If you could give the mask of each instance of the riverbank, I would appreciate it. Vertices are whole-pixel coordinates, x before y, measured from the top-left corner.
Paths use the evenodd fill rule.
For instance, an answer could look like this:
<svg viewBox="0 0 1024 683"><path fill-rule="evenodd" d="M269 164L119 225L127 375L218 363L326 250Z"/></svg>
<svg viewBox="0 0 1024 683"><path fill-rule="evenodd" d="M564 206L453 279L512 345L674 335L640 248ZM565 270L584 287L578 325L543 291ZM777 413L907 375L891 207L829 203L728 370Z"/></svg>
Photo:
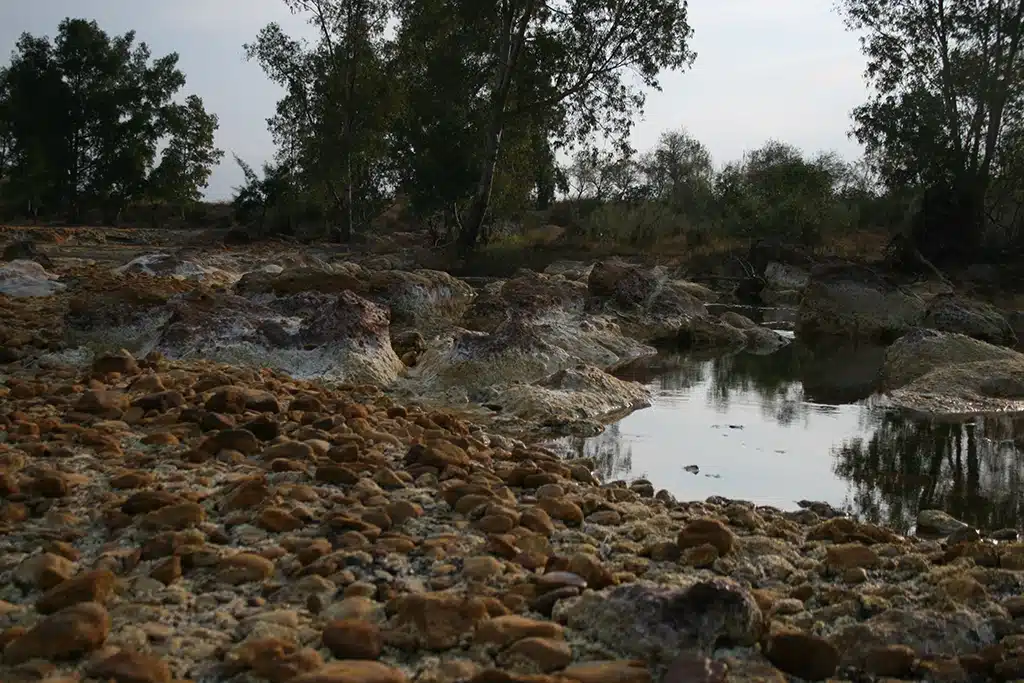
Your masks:
<svg viewBox="0 0 1024 683"><path fill-rule="evenodd" d="M648 680L683 664L677 657L709 658L734 681L879 675L929 677L988 673L1003 681L1017 677L1024 544L981 542L965 536L957 543L911 538L818 511L783 512L725 500L681 503L642 479L628 485L598 483L585 460L567 461L481 429L453 414L400 406L372 387L326 388L273 373L209 364L106 356L86 374L60 367L22 372L8 366L0 399L4 438L0 617L4 681L51 679L78 674L117 681L228 680L240 674L271 681L492 681L539 673L580 683Z"/></svg>
<svg viewBox="0 0 1024 683"><path fill-rule="evenodd" d="M360 266L307 251L191 249L163 255L113 246L100 264L89 253L53 254L52 271L21 259L7 267L17 295L0 298L0 681L107 680L148 683L267 680L272 683L511 682L644 683L648 681L863 680L864 676L964 680L972 676L1012 680L1024 664L1024 544L1005 531L986 537L932 511L924 519L934 538L909 537L839 516L828 505L788 511L715 497L685 503L651 481L601 482L587 458L567 459L536 445L538 432L587 433L616 410L636 409L646 398L641 386L615 378L609 370L656 352L650 343L668 337L678 346L771 352L787 340L733 312L709 313L706 304L724 295L659 270L622 263L577 264L471 285L436 270L398 270L401 254L368 257Z"/></svg>

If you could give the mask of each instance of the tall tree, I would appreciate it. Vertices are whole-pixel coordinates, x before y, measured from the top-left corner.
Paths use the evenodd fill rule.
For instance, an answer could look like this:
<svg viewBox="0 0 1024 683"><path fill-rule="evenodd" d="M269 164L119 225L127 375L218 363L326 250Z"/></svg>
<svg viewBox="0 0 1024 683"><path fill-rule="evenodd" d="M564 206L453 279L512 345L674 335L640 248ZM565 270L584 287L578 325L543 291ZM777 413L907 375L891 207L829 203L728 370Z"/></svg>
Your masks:
<svg viewBox="0 0 1024 683"><path fill-rule="evenodd" d="M865 145L890 189L910 184L920 188L922 200L914 225L915 241L924 254L938 260L963 256L978 246L985 223L985 205L993 178L999 167L1001 142L1007 131L1021 129L1024 99L1024 64L1021 53L1024 34L1024 0L840 0L839 6L850 28L863 34L862 47L868 62L866 76L872 91L870 99L854 111L855 135Z"/></svg>
<svg viewBox="0 0 1024 683"><path fill-rule="evenodd" d="M85 210L101 209L107 218L115 216L130 202L143 198L151 189L150 176L160 143L175 133L175 119L184 110L214 126L197 98L182 107L172 100L185 81L175 53L153 60L145 43L136 44L134 31L111 38L93 21L66 19L60 23L55 40L23 34L16 45L10 65L0 73L0 112L5 149L3 199L36 213L41 206L50 213L63 212L72 220L79 220ZM194 154L197 164L205 166L207 175L193 175L189 182L204 184L210 167L218 157L211 134L195 142L203 147Z"/></svg>
<svg viewBox="0 0 1024 683"><path fill-rule="evenodd" d="M297 177L302 177L309 191L320 195L327 201L340 225L340 237L348 242L357 223L368 221L385 182L383 143L387 127L382 125L393 100L382 55L384 34L390 5L382 0L283 0L294 13L305 15L318 34L317 42L311 46L287 36L278 24L267 25L246 49L248 56L257 61L274 81L286 88L286 95L278 104L277 113L269 122L278 147L279 162L289 166Z"/></svg>
<svg viewBox="0 0 1024 683"><path fill-rule="evenodd" d="M598 132L624 140L644 102L643 87L657 87L661 70L687 66L695 56L687 46L691 36L685 0L504 0L486 4L472 0L398 0L401 32L411 34L433 29L448 36L446 45L459 47L462 53L450 55L454 68L436 83L443 103L472 112L471 141L470 146L474 179L469 208L461 227L460 244L471 250L480 239L507 135L526 120L542 120L548 128L548 136L559 145L587 138Z"/></svg>
<svg viewBox="0 0 1024 683"><path fill-rule="evenodd" d="M172 105L167 108L166 115L167 131L171 137L163 152L159 163L150 175L150 193L154 198L180 205L199 201L214 167L223 157L223 151L214 147L214 137L218 124L218 117L205 111L201 98L191 94L182 105Z"/></svg>

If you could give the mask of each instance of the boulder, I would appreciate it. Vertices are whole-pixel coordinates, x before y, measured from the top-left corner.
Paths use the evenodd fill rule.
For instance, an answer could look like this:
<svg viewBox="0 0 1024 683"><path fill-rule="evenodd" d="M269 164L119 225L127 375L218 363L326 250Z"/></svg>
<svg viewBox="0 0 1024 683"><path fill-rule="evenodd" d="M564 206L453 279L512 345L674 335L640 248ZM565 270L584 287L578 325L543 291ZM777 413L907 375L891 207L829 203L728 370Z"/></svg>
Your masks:
<svg viewBox="0 0 1024 683"><path fill-rule="evenodd" d="M959 334L920 329L904 336L886 350L881 373L881 386L890 392L889 397L896 406L934 415L1013 411L1024 410L1024 354Z"/></svg>
<svg viewBox="0 0 1024 683"><path fill-rule="evenodd" d="M184 295L168 303L172 314L155 347L171 358L205 357L220 362L265 365L286 371L297 377L316 377L358 383L368 382L383 385L393 382L405 367L391 347L388 310L347 291L335 295L307 292L281 298L264 305L228 293Z"/></svg>
<svg viewBox="0 0 1024 683"><path fill-rule="evenodd" d="M623 381L595 367L580 365L559 371L537 382L493 387L486 392L485 403L501 407L502 411L524 420L543 423L563 425L584 421L605 421L650 406L652 398L650 390L638 382Z"/></svg>
<svg viewBox="0 0 1024 683"><path fill-rule="evenodd" d="M798 309L797 334L802 337L852 337L884 341L889 341L919 326L924 318L926 309L925 302L919 297L872 270L862 266L843 264L831 264L816 267L812 270Z"/></svg>
<svg viewBox="0 0 1024 683"><path fill-rule="evenodd" d="M0 294L13 298L32 297L48 297L66 289L66 285L57 281L60 277L46 271L41 264L33 260L18 259L7 262L0 266Z"/></svg>
<svg viewBox="0 0 1024 683"><path fill-rule="evenodd" d="M1017 335L1007 318L991 305L952 294L943 294L935 297L929 302L922 326L946 332L958 333L993 344L1005 346L1013 346L1017 344Z"/></svg>
<svg viewBox="0 0 1024 683"><path fill-rule="evenodd" d="M46 254L39 250L34 241L30 239L22 239L7 244L0 255L0 261L6 262L22 260L33 261L39 264L46 269L51 269L55 266L52 261Z"/></svg>
<svg viewBox="0 0 1024 683"><path fill-rule="evenodd" d="M347 290L375 303L389 308L392 322L397 327L432 328L458 320L473 301L475 293L469 285L447 273L431 270L402 271L398 270L368 270L354 263L340 263L325 268L301 267L288 269L279 274L253 272L244 274L235 287L235 292L245 296L273 294L279 297L306 292L337 294Z"/></svg>
<svg viewBox="0 0 1024 683"><path fill-rule="evenodd" d="M1013 364L1024 362L1024 354L962 334L926 329L917 329L899 338L885 350L880 375L882 389L888 391L900 388L938 368L954 365L967 364L983 361L1007 361Z"/></svg>
<svg viewBox="0 0 1024 683"><path fill-rule="evenodd" d="M199 282L213 286L231 286L240 278L237 274L227 270L204 264L198 260L199 255L195 254L195 258L189 258L183 253L175 254L159 252L139 256L111 271L117 275L131 274L164 277Z"/></svg>
<svg viewBox="0 0 1024 683"><path fill-rule="evenodd" d="M732 579L714 578L695 582L682 587L666 587L647 582L632 583L600 591L590 591L577 598L560 601L555 608L554 619L624 658L649 661L655 668L663 669L684 649L704 650L708 655L716 647L750 647L757 643L764 631L764 618L753 594Z"/></svg>

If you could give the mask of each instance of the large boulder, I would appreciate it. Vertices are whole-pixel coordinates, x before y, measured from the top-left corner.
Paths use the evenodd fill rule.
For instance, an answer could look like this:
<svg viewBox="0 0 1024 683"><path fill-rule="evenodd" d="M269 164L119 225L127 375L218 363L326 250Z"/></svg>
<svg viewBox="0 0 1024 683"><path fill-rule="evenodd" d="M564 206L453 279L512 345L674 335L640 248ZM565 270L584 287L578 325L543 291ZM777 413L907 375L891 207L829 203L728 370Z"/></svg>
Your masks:
<svg viewBox="0 0 1024 683"><path fill-rule="evenodd" d="M51 296L66 289L66 285L58 281L60 276L47 272L41 264L33 260L18 259L0 265L0 295L17 298L26 297L46 297Z"/></svg>
<svg viewBox="0 0 1024 683"><path fill-rule="evenodd" d="M644 660L661 671L684 650L697 650L709 654L717 647L752 647L760 640L765 628L765 619L753 595L745 588L731 579L714 578L694 581L683 587L667 587L645 582L627 584L599 591L589 591L580 597L561 601L556 604L554 618L585 637L623 658Z"/></svg>
<svg viewBox="0 0 1024 683"><path fill-rule="evenodd" d="M168 356L178 358L202 357L221 362L266 365L301 378L315 377L328 380L386 385L396 380L405 367L391 347L388 310L347 291L336 295L308 292L284 297L264 306L231 294L182 297L169 303L173 315L155 347Z"/></svg>
<svg viewBox="0 0 1024 683"><path fill-rule="evenodd" d="M798 309L797 334L803 337L851 337L889 341L919 326L925 317L926 307L924 300L871 269L862 266L843 264L831 264L816 267L812 270Z"/></svg>
<svg viewBox="0 0 1024 683"><path fill-rule="evenodd" d="M708 317L704 302L694 295L702 290L699 285L670 279L662 268L647 268L615 260L595 263L588 279L588 311L612 316L626 335L650 343L679 341L679 331L690 328L695 319Z"/></svg>
<svg viewBox="0 0 1024 683"><path fill-rule="evenodd" d="M882 386L890 392L889 396L895 405L923 413L939 415L1024 410L1024 354L962 335L931 330L916 330L897 341L887 350L881 374Z"/></svg>
<svg viewBox="0 0 1024 683"><path fill-rule="evenodd" d="M171 358L204 358L220 362L271 367L299 377L360 383L391 384L405 368L391 347L388 310L347 291L337 295L307 292L260 303L231 293L200 288L176 294L158 288L115 288L101 297L82 295L73 300L65 319L66 341L73 346L85 345L95 352L126 348L140 355L156 349Z"/></svg>
<svg viewBox="0 0 1024 683"><path fill-rule="evenodd" d="M397 327L442 328L461 317L475 296L474 290L466 283L444 272L431 270L402 271L398 270L368 270L354 263L340 263L326 268L304 267L288 269L278 274L259 272L246 273L236 285L236 292L247 297L259 294L282 296L304 292L317 292L327 294L339 294L346 290L390 309L392 324Z"/></svg>
<svg viewBox="0 0 1024 683"><path fill-rule="evenodd" d="M559 371L539 381L529 384L516 384L493 387L485 391L485 402L519 418L548 426L567 425L582 421L606 421L649 406L652 398L650 390L640 383L621 380L593 366L579 365Z"/></svg>
<svg viewBox="0 0 1024 683"><path fill-rule="evenodd" d="M556 275L547 275L523 270L510 279L495 281L484 286L463 316L461 324L468 329L490 332L496 329L509 318L526 316L537 318L546 316L567 317L578 317L583 315L587 297L587 288L585 284Z"/></svg>
<svg viewBox="0 0 1024 683"><path fill-rule="evenodd" d="M1024 354L961 334L927 329L917 329L898 339L886 349L880 373L881 388L888 391L900 388L938 368L984 361L1008 361L1015 363L1024 360Z"/></svg>
<svg viewBox="0 0 1024 683"><path fill-rule="evenodd" d="M157 252L139 256L112 271L118 275L144 275L200 282L212 286L231 286L239 279L239 275L231 271L202 263L198 254Z"/></svg>
<svg viewBox="0 0 1024 683"><path fill-rule="evenodd" d="M943 294L935 297L929 302L922 326L938 330L963 334L989 343L1013 347L1017 342L1017 335L1007 318L994 307L983 302L973 300L953 294Z"/></svg>

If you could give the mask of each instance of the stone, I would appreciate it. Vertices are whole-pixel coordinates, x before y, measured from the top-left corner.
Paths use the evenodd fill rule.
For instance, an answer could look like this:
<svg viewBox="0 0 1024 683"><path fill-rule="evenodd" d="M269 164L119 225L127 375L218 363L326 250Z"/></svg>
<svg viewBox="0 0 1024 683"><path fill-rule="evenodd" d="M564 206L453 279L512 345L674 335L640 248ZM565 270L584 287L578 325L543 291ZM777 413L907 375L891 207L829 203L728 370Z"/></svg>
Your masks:
<svg viewBox="0 0 1024 683"><path fill-rule="evenodd" d="M445 650L456 646L462 638L472 633L479 624L491 616L483 599L449 593L436 592L403 595L395 600L395 614L389 634L395 645L407 648L424 648L432 650Z"/></svg>
<svg viewBox="0 0 1024 683"><path fill-rule="evenodd" d="M15 570L13 576L15 582L21 585L46 590L54 587L68 579L74 571L74 563L62 556L47 551L24 560Z"/></svg>
<svg viewBox="0 0 1024 683"><path fill-rule="evenodd" d="M383 644L382 636L379 628L374 624L361 620L349 619L333 621L324 628L322 635L322 643L336 658L341 659L374 660L380 657Z"/></svg>
<svg viewBox="0 0 1024 683"><path fill-rule="evenodd" d="M475 639L476 643L495 645L502 649L515 642L524 638L531 637L554 639L563 637L564 628L555 622L535 620L516 615L504 615L486 620L479 624L476 630Z"/></svg>
<svg viewBox="0 0 1024 683"><path fill-rule="evenodd" d="M490 556L481 556L479 557L466 558L463 563L463 574L469 578L480 580L486 580L499 575L503 572L504 568L501 562L495 558Z"/></svg>
<svg viewBox="0 0 1024 683"><path fill-rule="evenodd" d="M917 658L913 649L903 645L889 645L873 648L864 654L863 669L868 673L876 676L890 678L910 678Z"/></svg>
<svg viewBox="0 0 1024 683"><path fill-rule="evenodd" d="M544 674L561 669L568 665L572 660L572 650L569 644L563 640L539 637L527 637L513 643L500 654L499 660L507 665L519 661L525 662L535 667Z"/></svg>
<svg viewBox="0 0 1024 683"><path fill-rule="evenodd" d="M109 680L118 683L171 683L172 678L170 668L167 662L159 657L151 654L129 650L121 650L107 657L102 659L88 667L89 675L105 681Z"/></svg>
<svg viewBox="0 0 1024 683"><path fill-rule="evenodd" d="M591 661L573 664L561 671L559 676L581 683L652 683L652 676L645 663L638 660L618 660L614 661Z"/></svg>
<svg viewBox="0 0 1024 683"><path fill-rule="evenodd" d="M315 670L290 679L287 683L408 683L408 677L398 669L374 661L346 660L337 662L331 662Z"/></svg>
<svg viewBox="0 0 1024 683"><path fill-rule="evenodd" d="M677 537L677 546L682 550L709 544L715 547L720 556L726 556L731 552L735 543L735 535L726 525L717 520L708 518L691 521L679 533Z"/></svg>
<svg viewBox="0 0 1024 683"><path fill-rule="evenodd" d="M90 602L104 605L112 594L117 583L117 577L113 572L107 569L98 569L82 573L55 586L41 596L35 603L36 610L41 614L51 614L75 604Z"/></svg>
<svg viewBox="0 0 1024 683"><path fill-rule="evenodd" d="M276 566L272 561L259 555L244 552L224 557L218 564L218 577L226 583L234 585L253 582L264 581L273 575Z"/></svg>
<svg viewBox="0 0 1024 683"><path fill-rule="evenodd" d="M840 655L835 646L823 638L808 633L798 632L781 632L773 635L768 640L765 655L773 665L788 674L810 681L818 681L830 678L835 674L840 662Z"/></svg>
<svg viewBox="0 0 1024 683"><path fill-rule="evenodd" d="M648 582L629 583L599 591L590 591L577 598L563 601L556 605L552 618L588 638L626 656L665 665L677 656L680 648L704 646L750 646L758 642L764 629L764 617L752 594L736 582L724 577L692 582L689 586L668 588Z"/></svg>
<svg viewBox="0 0 1024 683"><path fill-rule="evenodd" d="M829 546L826 552L826 561L829 567L834 570L844 570L858 568L873 568L879 565L880 559L874 550L861 544L853 543Z"/></svg>
<svg viewBox="0 0 1024 683"><path fill-rule="evenodd" d="M968 526L967 524L954 518L942 510L930 509L920 511L917 518L917 527L918 533L934 535L946 536Z"/></svg>
<svg viewBox="0 0 1024 683"><path fill-rule="evenodd" d="M90 653L104 644L110 631L111 619L105 608L97 603L86 602L77 604L45 617L28 631L8 644L4 650L3 659L9 665L17 665L32 659L46 659L63 660Z"/></svg>

